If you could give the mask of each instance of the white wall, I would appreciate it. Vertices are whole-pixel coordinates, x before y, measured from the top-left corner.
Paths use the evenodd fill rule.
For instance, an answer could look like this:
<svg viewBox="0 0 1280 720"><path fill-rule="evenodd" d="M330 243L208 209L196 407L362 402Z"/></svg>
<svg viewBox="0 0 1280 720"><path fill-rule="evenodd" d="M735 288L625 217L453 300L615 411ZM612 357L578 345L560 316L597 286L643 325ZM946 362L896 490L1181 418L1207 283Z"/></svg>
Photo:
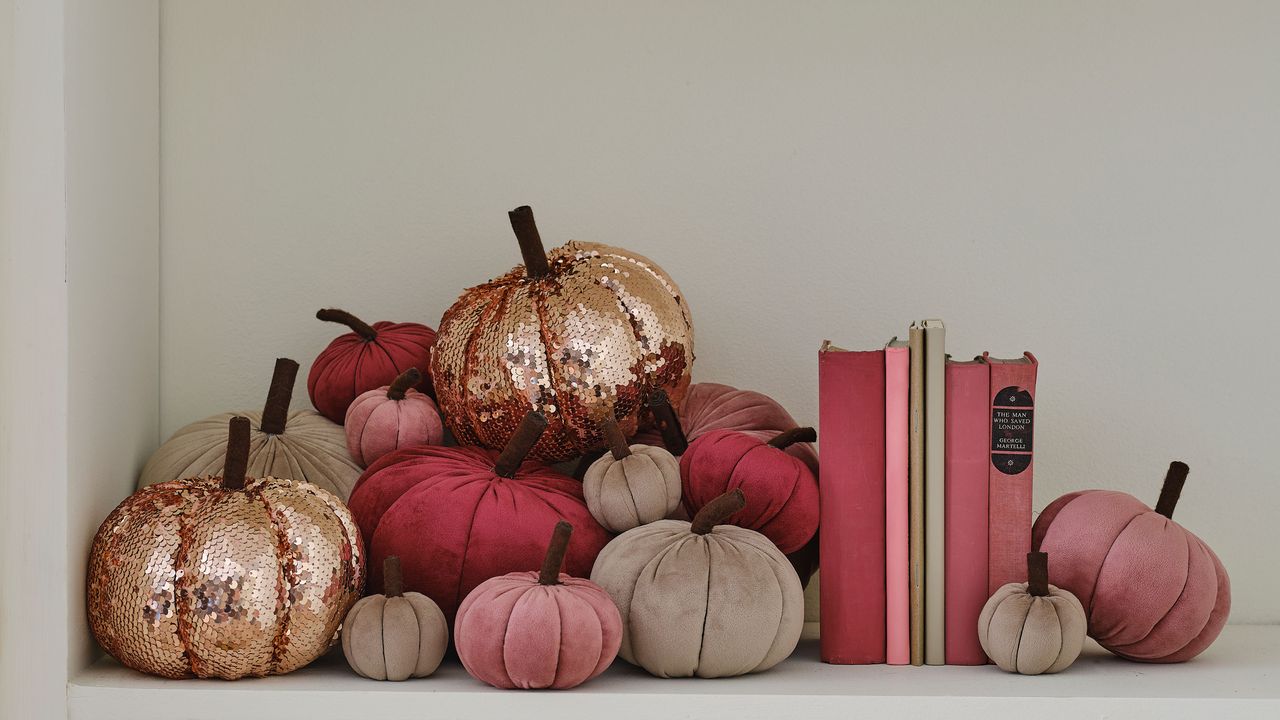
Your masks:
<svg viewBox="0 0 1280 720"><path fill-rule="evenodd" d="M519 258L504 211L530 202L549 242L577 238L620 244L656 259L678 279L693 309L698 335L696 377L769 391L803 420L816 421L815 352L824 336L850 347L876 347L920 316L944 316L955 354L1036 352L1041 361L1036 506L1070 489L1093 486L1121 487L1153 502L1167 461L1181 457L1194 470L1177 517L1214 545L1233 574L1236 622L1280 621L1280 576L1267 571L1280 483L1268 454L1280 419L1280 386L1270 365L1280 348L1274 329L1280 169L1280 3L1028 2L959 3L508 3L164 2L162 9L161 426L165 433L210 412L260 405L274 356L289 354L306 365L335 332L311 318L319 306L338 305L372 318L435 322L460 290L509 269Z"/></svg>

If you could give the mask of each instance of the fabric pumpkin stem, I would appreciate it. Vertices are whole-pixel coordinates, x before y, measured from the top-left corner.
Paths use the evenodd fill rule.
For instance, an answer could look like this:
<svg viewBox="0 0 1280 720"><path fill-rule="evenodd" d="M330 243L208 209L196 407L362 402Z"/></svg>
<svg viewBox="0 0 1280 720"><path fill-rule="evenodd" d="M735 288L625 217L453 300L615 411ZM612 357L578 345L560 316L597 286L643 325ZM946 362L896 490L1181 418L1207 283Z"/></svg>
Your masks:
<svg viewBox="0 0 1280 720"><path fill-rule="evenodd" d="M657 389L650 395L649 404L663 438L664 443L669 451L676 456L682 455L688 449L688 442L677 415L665 390Z"/></svg>
<svg viewBox="0 0 1280 720"><path fill-rule="evenodd" d="M521 206L509 212L509 218L523 257L527 278L536 279L548 275L550 271L549 261L534 219L534 215L530 206Z"/></svg>
<svg viewBox="0 0 1280 720"><path fill-rule="evenodd" d="M250 421L246 417L236 416L229 421L228 443L221 487L232 490L239 490L245 487L249 449Z"/></svg>
<svg viewBox="0 0 1280 720"><path fill-rule="evenodd" d="M384 595L389 598L402 596L404 592L403 585L403 577L400 558L397 556L388 556L383 563L383 575Z"/></svg>
<svg viewBox="0 0 1280 720"><path fill-rule="evenodd" d="M299 365L296 361L286 358L277 358L272 379L263 411L260 429L263 433L274 435L282 434L285 430L288 418L288 413Z"/></svg>
<svg viewBox="0 0 1280 720"><path fill-rule="evenodd" d="M1190 466L1180 461L1172 461L1169 467L1156 507L1155 512L1167 518L1171 519L1188 475Z"/></svg>
<svg viewBox="0 0 1280 720"><path fill-rule="evenodd" d="M697 512L691 523L690 531L695 534L704 535L711 532L715 526L722 523L745 506L745 495L741 489L734 489L714 499Z"/></svg>
<svg viewBox="0 0 1280 720"><path fill-rule="evenodd" d="M521 422L497 459L494 466L495 473L502 477L513 478L517 470L534 445L545 430L548 424L545 415L536 411L530 411Z"/></svg>
<svg viewBox="0 0 1280 720"><path fill-rule="evenodd" d="M1048 555L1044 552L1029 552L1027 556L1028 576L1028 593L1033 596L1042 597L1049 595L1048 569Z"/></svg>
<svg viewBox="0 0 1280 720"><path fill-rule="evenodd" d="M368 342L376 339L378 334L373 327L346 311L339 309L321 309L316 314L317 319L328 322L335 322L345 325Z"/></svg>
<svg viewBox="0 0 1280 720"><path fill-rule="evenodd" d="M780 433L767 443L770 446L782 450L798 442L802 442L811 443L817 440L816 430L811 427L797 427Z"/></svg>
<svg viewBox="0 0 1280 720"><path fill-rule="evenodd" d="M390 385L387 393L387 397L392 400L403 400L408 389L415 387L422 381L422 373L416 367L412 367L399 375Z"/></svg>
<svg viewBox="0 0 1280 720"><path fill-rule="evenodd" d="M560 570L564 562L573 528L569 522L561 520L555 526L539 575L539 584L544 585L555 585L560 584L559 579Z"/></svg>
<svg viewBox="0 0 1280 720"><path fill-rule="evenodd" d="M601 428L608 446L612 455L615 460L621 460L632 454L629 447L627 440L617 423L612 417L608 417L601 422Z"/></svg>

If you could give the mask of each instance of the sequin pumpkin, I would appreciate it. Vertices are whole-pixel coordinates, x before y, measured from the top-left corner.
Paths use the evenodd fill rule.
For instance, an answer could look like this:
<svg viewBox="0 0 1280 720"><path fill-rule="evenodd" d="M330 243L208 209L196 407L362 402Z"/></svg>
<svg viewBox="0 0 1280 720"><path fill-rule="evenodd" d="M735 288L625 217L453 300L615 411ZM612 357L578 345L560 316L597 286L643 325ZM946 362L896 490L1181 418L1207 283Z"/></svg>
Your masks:
<svg viewBox="0 0 1280 720"><path fill-rule="evenodd" d="M553 462L567 460L604 445L597 421L600 412L610 408L625 432L636 432L638 411L652 389L663 387L677 403L688 385L694 355L691 313L675 282L652 261L625 250L596 243L574 241L547 253L551 272L540 278L528 278L523 265L490 282L467 290L443 316L432 355L431 374L447 425L459 442L500 449L530 408L545 413L550 427L532 450L531 457Z"/></svg>

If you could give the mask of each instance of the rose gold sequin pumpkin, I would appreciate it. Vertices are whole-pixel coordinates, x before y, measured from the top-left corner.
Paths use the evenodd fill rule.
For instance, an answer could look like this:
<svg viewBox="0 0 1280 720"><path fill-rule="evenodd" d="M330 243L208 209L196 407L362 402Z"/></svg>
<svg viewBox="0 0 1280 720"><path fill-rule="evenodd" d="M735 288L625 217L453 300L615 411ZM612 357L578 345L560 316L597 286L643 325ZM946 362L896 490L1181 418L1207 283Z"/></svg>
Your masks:
<svg viewBox="0 0 1280 720"><path fill-rule="evenodd" d="M249 420L233 418L225 478L211 477L163 482L141 489L121 503L103 523L94 540L88 569L87 594L89 623L96 640L121 663L139 671L171 678L198 676L228 679L286 673L307 665L329 649L343 616L360 596L365 578L364 557L358 530L348 510L336 496L310 483L268 477L243 481L248 451Z"/></svg>
<svg viewBox="0 0 1280 720"><path fill-rule="evenodd" d="M627 434L636 432L638 409L652 390L663 387L677 402L688 385L693 358L693 328L689 309L674 281L652 261L625 250L600 244L574 241L545 254L529 207L520 207L509 214L526 263L488 283L467 290L443 316L432 355L431 375L447 425L459 442L500 449L530 408L545 413L550 425L530 455L551 462L567 460L604 445L598 420L600 411L609 409Z"/></svg>

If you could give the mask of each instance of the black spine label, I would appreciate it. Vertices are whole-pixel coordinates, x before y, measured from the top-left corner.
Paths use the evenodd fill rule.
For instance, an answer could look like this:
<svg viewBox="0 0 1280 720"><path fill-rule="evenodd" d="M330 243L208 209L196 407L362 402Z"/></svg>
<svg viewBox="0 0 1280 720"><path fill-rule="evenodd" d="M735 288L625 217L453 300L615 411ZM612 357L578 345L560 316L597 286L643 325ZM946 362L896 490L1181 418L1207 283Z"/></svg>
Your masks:
<svg viewBox="0 0 1280 720"><path fill-rule="evenodd" d="M993 400L991 416L991 458L993 466L1003 473L1010 475L1019 474L1028 468L1032 459L1034 405L1032 395L1026 390L1013 385L1000 390Z"/></svg>

